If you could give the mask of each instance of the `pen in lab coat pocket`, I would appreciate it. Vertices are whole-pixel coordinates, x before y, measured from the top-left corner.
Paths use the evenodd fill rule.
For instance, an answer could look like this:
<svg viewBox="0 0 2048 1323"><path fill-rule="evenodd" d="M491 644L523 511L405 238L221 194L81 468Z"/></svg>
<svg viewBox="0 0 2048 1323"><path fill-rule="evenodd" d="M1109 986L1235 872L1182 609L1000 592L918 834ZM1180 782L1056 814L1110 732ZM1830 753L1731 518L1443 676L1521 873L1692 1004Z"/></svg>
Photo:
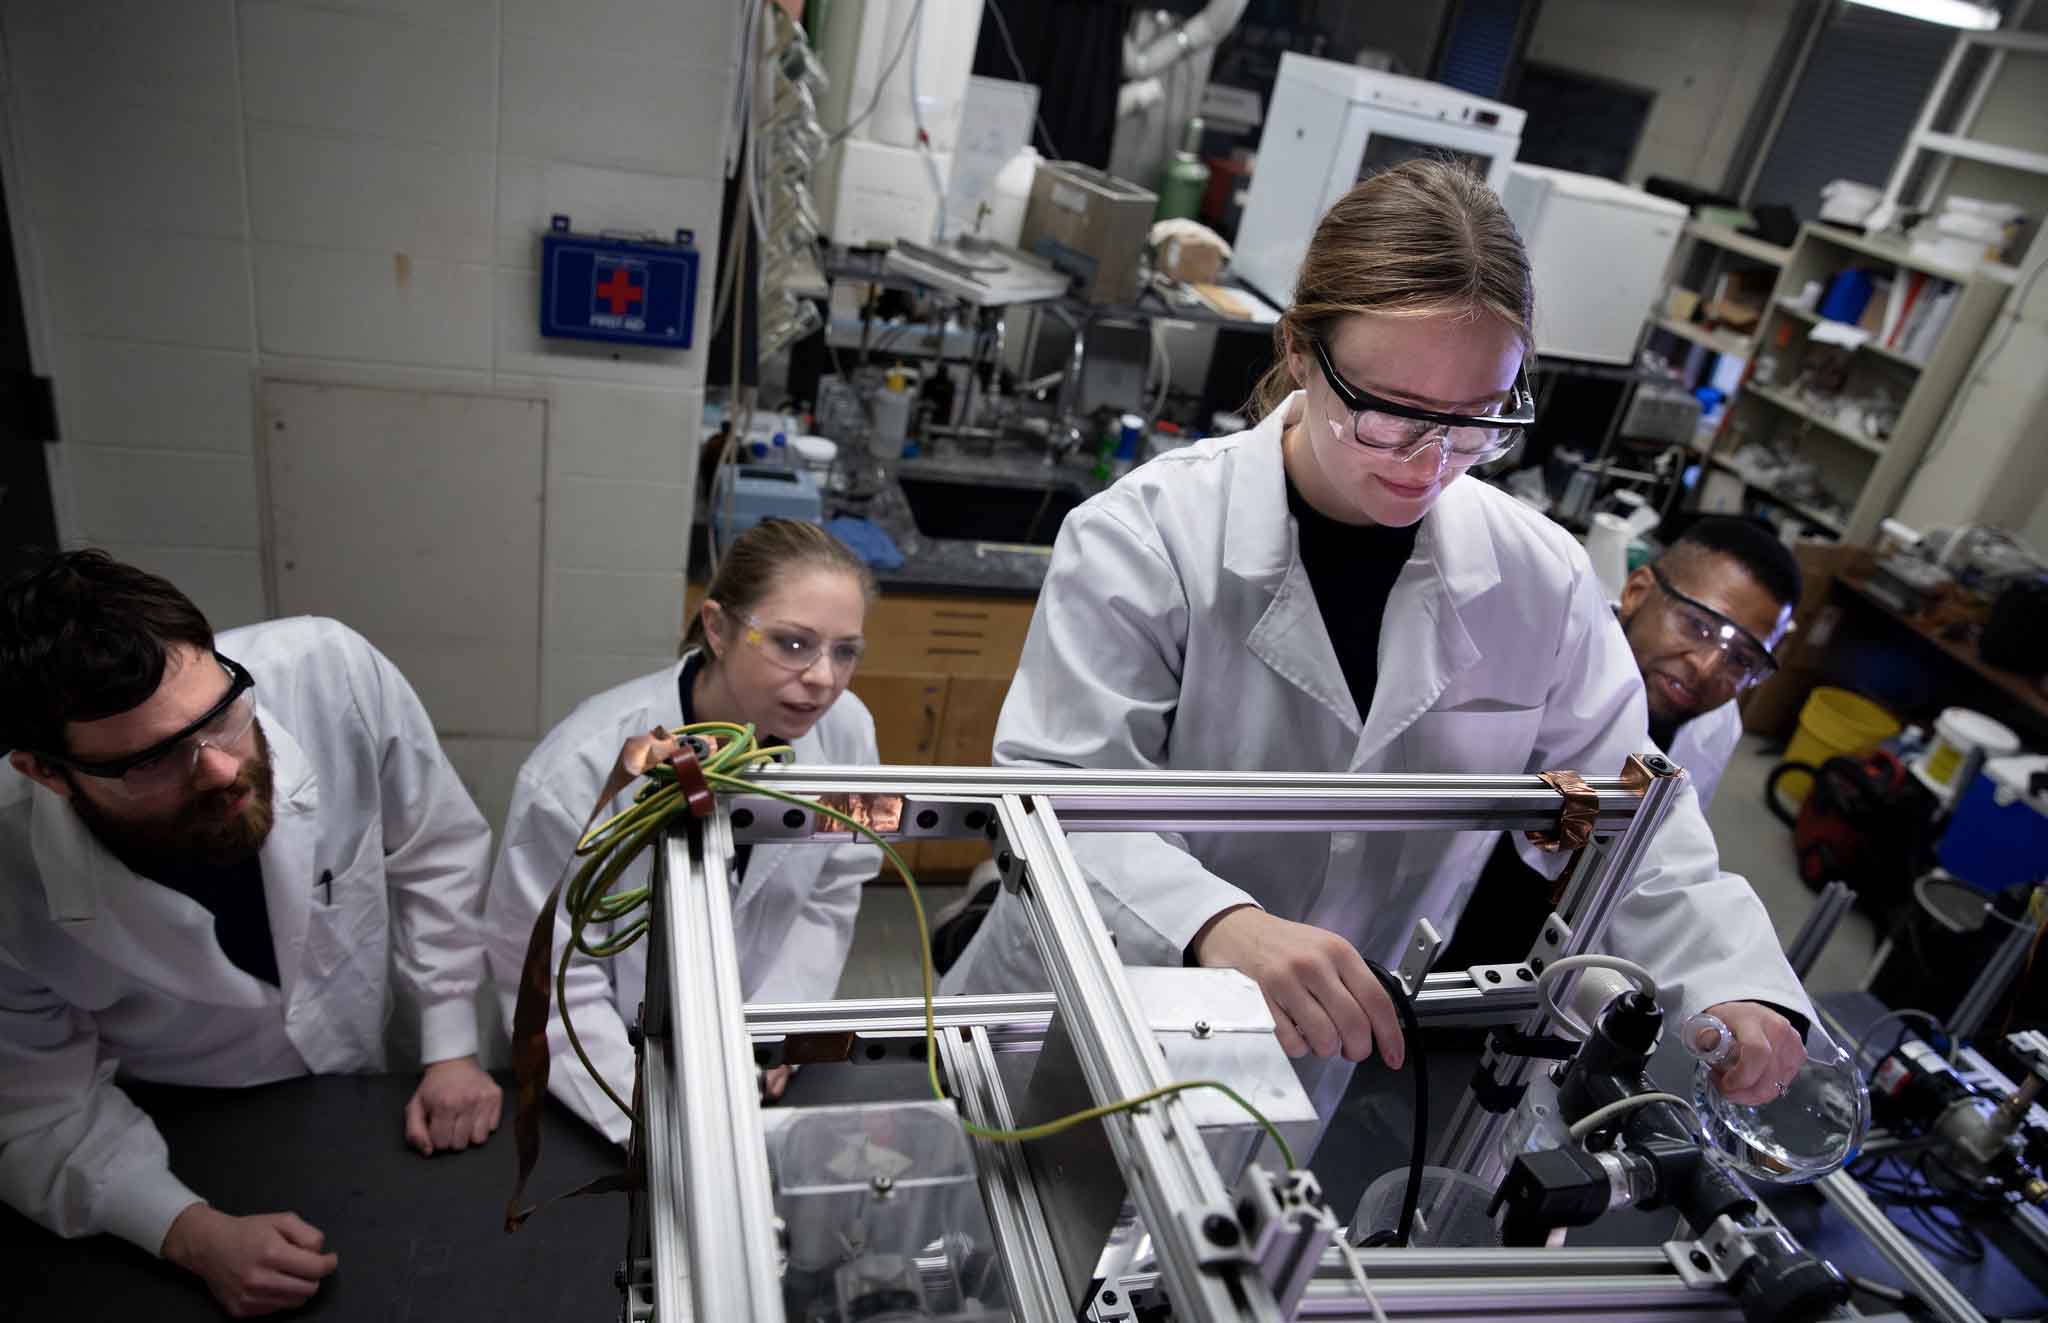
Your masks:
<svg viewBox="0 0 2048 1323"><path fill-rule="evenodd" d="M323 870L318 885L323 894L322 905L331 905L331 886L333 874L331 870Z"/></svg>

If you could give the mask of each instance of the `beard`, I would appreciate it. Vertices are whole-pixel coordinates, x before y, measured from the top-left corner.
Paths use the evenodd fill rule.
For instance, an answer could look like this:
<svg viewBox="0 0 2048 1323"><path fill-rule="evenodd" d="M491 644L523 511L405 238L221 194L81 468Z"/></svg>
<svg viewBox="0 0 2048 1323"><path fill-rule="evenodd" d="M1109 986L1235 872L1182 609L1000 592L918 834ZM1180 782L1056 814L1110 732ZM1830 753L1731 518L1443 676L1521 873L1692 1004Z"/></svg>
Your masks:
<svg viewBox="0 0 2048 1323"><path fill-rule="evenodd" d="M145 877L236 866L255 856L266 841L274 821L273 798L274 782L268 742L259 720L252 725L258 755L245 763L231 785L194 797L169 818L140 821L119 817L78 792L69 797L71 806L99 842L133 871ZM225 807L247 792L248 800L237 813L224 817Z"/></svg>

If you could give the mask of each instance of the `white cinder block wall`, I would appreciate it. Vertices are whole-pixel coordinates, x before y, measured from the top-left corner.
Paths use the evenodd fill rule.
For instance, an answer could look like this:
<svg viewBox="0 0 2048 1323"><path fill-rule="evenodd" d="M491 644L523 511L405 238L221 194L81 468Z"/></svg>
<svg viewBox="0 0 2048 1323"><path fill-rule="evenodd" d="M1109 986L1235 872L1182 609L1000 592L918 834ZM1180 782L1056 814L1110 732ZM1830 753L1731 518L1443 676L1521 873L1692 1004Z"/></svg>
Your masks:
<svg viewBox="0 0 2048 1323"><path fill-rule="evenodd" d="M1643 133L1625 177L1637 185L1650 174L1673 177L1714 189L1721 183L1794 14L1794 0L1543 0L1525 55L1530 60L1648 89L1656 93Z"/></svg>
<svg viewBox="0 0 2048 1323"><path fill-rule="evenodd" d="M266 616L254 432L263 376L537 396L549 402L538 735L582 698L674 657L690 520L727 115L736 74L737 4L723 0L6 0L4 12L4 175L39 371L55 377L62 441L52 479L66 542L98 545L175 579L224 628ZM695 230L704 256L694 351L640 355L539 340L536 236L561 211L580 229ZM483 740L444 730L444 744L495 822L530 740ZM490 538L493 511L459 507L448 512Z"/></svg>

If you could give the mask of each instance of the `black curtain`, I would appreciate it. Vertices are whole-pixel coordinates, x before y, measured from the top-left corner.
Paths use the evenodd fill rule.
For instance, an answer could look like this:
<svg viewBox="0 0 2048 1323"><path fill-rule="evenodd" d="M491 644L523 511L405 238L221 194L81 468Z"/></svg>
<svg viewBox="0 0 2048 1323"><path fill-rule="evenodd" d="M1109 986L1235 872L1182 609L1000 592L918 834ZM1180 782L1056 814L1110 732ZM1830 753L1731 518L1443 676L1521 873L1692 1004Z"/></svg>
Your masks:
<svg viewBox="0 0 2048 1323"><path fill-rule="evenodd" d="M1041 90L1039 114L1045 132L1033 131L1038 152L1107 170L1115 127L1115 104L1121 77L1122 40L1136 6L1108 0L986 0L973 69L975 75L1035 83ZM1022 72L1011 59L991 11L1001 3ZM1048 132L1059 149L1057 153L1044 137Z"/></svg>

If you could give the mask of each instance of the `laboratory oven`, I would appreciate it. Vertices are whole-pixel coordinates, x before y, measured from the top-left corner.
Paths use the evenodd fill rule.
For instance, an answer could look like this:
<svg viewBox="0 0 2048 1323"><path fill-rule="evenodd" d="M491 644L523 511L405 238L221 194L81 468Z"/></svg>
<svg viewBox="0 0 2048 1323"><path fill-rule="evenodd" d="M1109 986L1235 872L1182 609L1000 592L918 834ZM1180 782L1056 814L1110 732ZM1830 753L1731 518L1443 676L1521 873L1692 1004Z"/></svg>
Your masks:
<svg viewBox="0 0 2048 1323"><path fill-rule="evenodd" d="M1282 56L1233 258L1233 273L1281 308L1291 303L1296 276L1315 226L1327 209L1360 180L1381 169L1420 157L1444 157L1463 161L1501 192L1518 149L1526 112L1435 83L1289 53Z"/></svg>

